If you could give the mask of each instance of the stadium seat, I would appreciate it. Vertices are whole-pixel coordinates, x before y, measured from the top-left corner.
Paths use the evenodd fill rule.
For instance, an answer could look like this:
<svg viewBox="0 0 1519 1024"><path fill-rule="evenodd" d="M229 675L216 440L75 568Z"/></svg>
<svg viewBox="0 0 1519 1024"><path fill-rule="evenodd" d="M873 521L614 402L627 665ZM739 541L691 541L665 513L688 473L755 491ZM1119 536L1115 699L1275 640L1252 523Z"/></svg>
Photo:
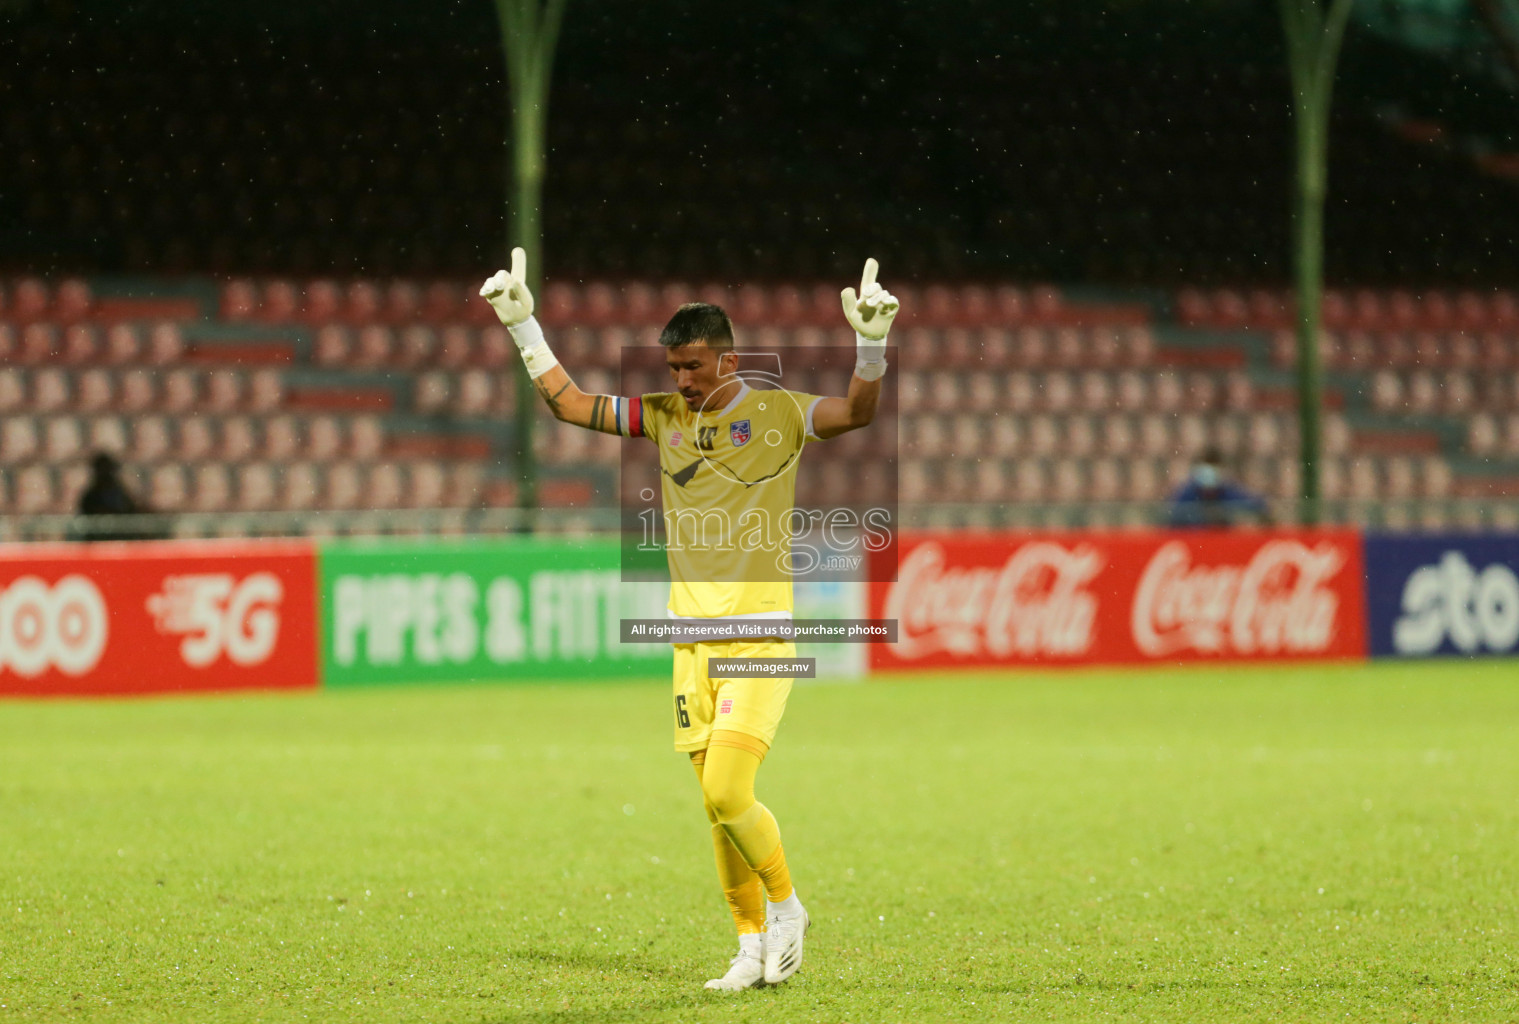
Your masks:
<svg viewBox="0 0 1519 1024"><path fill-rule="evenodd" d="M176 511L187 507L189 503L185 469L180 463L169 463L156 466L150 471L146 497L148 505L154 510L169 512Z"/></svg>
<svg viewBox="0 0 1519 1024"><path fill-rule="evenodd" d="M76 378L77 385L74 396L74 406L82 412L95 413L111 409L115 401L115 379L110 371L96 367L92 367L79 373Z"/></svg>
<svg viewBox="0 0 1519 1024"><path fill-rule="evenodd" d="M320 492L319 476L314 466L306 462L297 462L285 465L280 480L278 502L279 507L289 510L306 510L316 507Z"/></svg>
<svg viewBox="0 0 1519 1024"><path fill-rule="evenodd" d="M262 442L258 450L258 457L280 465L298 457L302 449L302 436L300 424L292 415L277 415L262 421Z"/></svg>
<svg viewBox="0 0 1519 1024"><path fill-rule="evenodd" d="M1064 441L1062 447L1065 454L1069 457L1083 459L1090 457L1097 451L1099 443L1098 438L1097 420L1092 416L1077 414L1064 418ZM967 451L960 447L959 451Z"/></svg>
<svg viewBox="0 0 1519 1024"><path fill-rule="evenodd" d="M1108 412L1115 405L1112 383L1108 374L1096 371L1087 371L1081 375L1079 389L1080 396L1079 407L1084 411L1096 413Z"/></svg>
<svg viewBox="0 0 1519 1024"><path fill-rule="evenodd" d="M135 417L131 422L131 440L128 452L128 459L134 463L149 464L158 462L168 457L171 445L171 436L166 419L160 415Z"/></svg>
<svg viewBox="0 0 1519 1024"><path fill-rule="evenodd" d="M320 415L310 419L307 424L306 437L306 456L313 461L324 462L335 460L344 449L344 433L336 418L330 415Z"/></svg>
<svg viewBox="0 0 1519 1024"><path fill-rule="evenodd" d="M1429 415L1435 411L1440 401L1439 385L1431 372L1424 370L1415 370L1407 376L1404 392L1403 404L1406 411L1418 415Z"/></svg>
<svg viewBox="0 0 1519 1024"><path fill-rule="evenodd" d="M168 413L184 414L198 407L201 397L201 380L199 374L194 371L185 369L175 369L167 372L163 378L163 390L158 403L159 408Z"/></svg>
<svg viewBox="0 0 1519 1024"><path fill-rule="evenodd" d="M90 421L88 428L87 445L92 452L103 452L121 459L128 449L128 433L124 421L118 416L96 417Z"/></svg>
<svg viewBox="0 0 1519 1024"><path fill-rule="evenodd" d="M1381 490L1381 481L1375 462L1363 457L1351 460L1348 471L1347 497L1357 501L1370 501L1378 498Z"/></svg>
<svg viewBox="0 0 1519 1024"><path fill-rule="evenodd" d="M1471 454L1480 458L1489 458L1498 450L1501 434L1499 423L1493 415L1484 412L1473 415L1468 424L1466 447Z"/></svg>
<svg viewBox="0 0 1519 1024"><path fill-rule="evenodd" d="M381 324L369 323L359 329L349 357L352 364L356 367L368 369L384 367L391 362L395 341L394 336L390 328Z"/></svg>
<svg viewBox="0 0 1519 1024"><path fill-rule="evenodd" d="M216 452L217 457L226 462L238 462L253 458L258 450L258 436L252 420L244 416L224 417L220 422L220 437Z"/></svg>
<svg viewBox="0 0 1519 1024"><path fill-rule="evenodd" d="M149 330L143 354L144 361L153 366L170 366L183 359L185 352L185 342L182 330L177 323L170 322L161 322L153 325Z"/></svg>
<svg viewBox="0 0 1519 1024"><path fill-rule="evenodd" d="M1115 502L1123 499L1125 492L1125 483L1120 465L1116 460L1109 458L1099 458L1090 463L1089 500L1100 502Z"/></svg>
<svg viewBox="0 0 1519 1024"><path fill-rule="evenodd" d="M1420 496L1429 499L1442 499L1450 497L1454 490L1454 474L1448 461L1441 455L1424 456L1420 461L1419 469L1418 492Z"/></svg>
<svg viewBox="0 0 1519 1024"><path fill-rule="evenodd" d="M1025 419L1026 431L1023 439L1025 451L1031 456L1045 458L1055 455L1061 446L1061 434L1057 420L1048 414L1039 414Z"/></svg>
<svg viewBox="0 0 1519 1024"><path fill-rule="evenodd" d="M1133 413L1146 411L1150 405L1150 388L1144 375L1132 370L1121 372L1116 380L1115 399L1118 410Z"/></svg>
<svg viewBox="0 0 1519 1024"><path fill-rule="evenodd" d="M432 363L436 357L437 339L432 329L424 325L414 324L402 329L399 334L394 359L395 365L404 369L415 369Z"/></svg>
<svg viewBox="0 0 1519 1024"><path fill-rule="evenodd" d="M219 512L227 510L231 504L232 489L227 467L218 463L202 463L194 467L189 508L198 512Z"/></svg>
<svg viewBox="0 0 1519 1024"><path fill-rule="evenodd" d="M270 368L260 368L252 373L249 379L246 406L251 413L268 413L282 405L285 397L284 379L280 371Z"/></svg>
<svg viewBox="0 0 1519 1024"><path fill-rule="evenodd" d="M239 372L218 368L207 373L204 407L209 412L223 414L235 411L243 404L246 380Z"/></svg>
<svg viewBox="0 0 1519 1024"><path fill-rule="evenodd" d="M28 416L11 416L0 422L0 462L8 464L22 463L30 460L37 456L41 447L37 421Z"/></svg>
<svg viewBox="0 0 1519 1024"><path fill-rule="evenodd" d="M76 366L88 364L98 359L100 354L100 344L97 331L92 325L76 323L66 328L62 335L59 358L62 363Z"/></svg>
<svg viewBox="0 0 1519 1024"><path fill-rule="evenodd" d="M144 413L156 407L158 403L158 392L155 375L146 369L134 368L126 371L120 378L120 386L117 392L117 408L124 413Z"/></svg>
<svg viewBox="0 0 1519 1024"><path fill-rule="evenodd" d="M237 467L236 502L238 509L246 511L262 511L277 507L279 499L275 471L266 463L246 463Z"/></svg>
<svg viewBox="0 0 1519 1024"><path fill-rule="evenodd" d="M987 452L992 456L1000 459L1022 454L1022 446L1023 432L1018 418L1011 415L1002 415L991 418Z"/></svg>
<svg viewBox="0 0 1519 1024"><path fill-rule="evenodd" d="M59 511L60 495L56 492L52 475L47 466L29 465L21 468L15 475L14 506L16 512L23 515L37 515Z"/></svg>
<svg viewBox="0 0 1519 1024"><path fill-rule="evenodd" d="M446 494L447 476L443 468L434 461L420 461L411 464L408 476L408 487L405 502L411 508L435 508L443 506Z"/></svg>
<svg viewBox="0 0 1519 1024"><path fill-rule="evenodd" d="M338 510L346 510L360 507L364 497L364 476L358 464L350 461L331 462L325 469L322 507Z"/></svg>
<svg viewBox="0 0 1519 1024"><path fill-rule="evenodd" d="M1013 462L1013 494L1016 501L1023 504L1038 503L1048 500L1050 487L1048 471L1043 461L1035 458L1024 458Z"/></svg>
<svg viewBox="0 0 1519 1024"><path fill-rule="evenodd" d="M44 367L32 371L31 378L32 389L30 405L33 410L40 413L52 413L62 411L70 407L72 395L71 378L67 371L54 367Z"/></svg>
<svg viewBox="0 0 1519 1024"><path fill-rule="evenodd" d="M350 356L350 341L348 328L334 324L327 324L318 329L314 337L312 354L314 362L319 366L334 367L341 367L348 364Z"/></svg>
<svg viewBox="0 0 1519 1024"><path fill-rule="evenodd" d="M1175 451L1175 444L1172 420L1168 417L1152 413L1140 417L1138 424L1138 454L1150 458L1167 457Z"/></svg>
<svg viewBox="0 0 1519 1024"><path fill-rule="evenodd" d="M175 458L185 462L199 462L211 458L216 446L216 433L214 421L202 416L186 416L178 419L173 453Z"/></svg>

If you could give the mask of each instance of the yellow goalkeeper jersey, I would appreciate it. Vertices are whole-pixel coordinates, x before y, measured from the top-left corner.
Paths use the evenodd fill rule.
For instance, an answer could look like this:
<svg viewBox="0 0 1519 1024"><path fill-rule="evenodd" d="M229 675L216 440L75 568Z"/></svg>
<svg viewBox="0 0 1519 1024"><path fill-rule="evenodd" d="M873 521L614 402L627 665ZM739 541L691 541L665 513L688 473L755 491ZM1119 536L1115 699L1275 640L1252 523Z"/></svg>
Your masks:
<svg viewBox="0 0 1519 1024"><path fill-rule="evenodd" d="M630 400L616 413L625 434L647 436L657 447L661 467L663 516L671 581L670 612L677 617L790 618L793 605L791 563L792 512L795 506L795 471L804 443L816 439L811 420L819 396L781 390L760 390L741 383L739 391L720 409L691 412L679 393L657 393Z"/></svg>

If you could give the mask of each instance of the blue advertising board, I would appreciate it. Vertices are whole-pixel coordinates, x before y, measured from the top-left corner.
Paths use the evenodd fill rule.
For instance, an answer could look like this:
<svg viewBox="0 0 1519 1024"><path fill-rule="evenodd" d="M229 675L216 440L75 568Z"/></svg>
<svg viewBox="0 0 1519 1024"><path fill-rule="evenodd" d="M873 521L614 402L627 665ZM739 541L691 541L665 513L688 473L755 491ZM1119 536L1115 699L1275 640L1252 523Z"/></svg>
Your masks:
<svg viewBox="0 0 1519 1024"><path fill-rule="evenodd" d="M1443 534L1407 536L1368 534L1364 540L1370 646L1373 657L1477 656L1519 653L1519 534Z"/></svg>

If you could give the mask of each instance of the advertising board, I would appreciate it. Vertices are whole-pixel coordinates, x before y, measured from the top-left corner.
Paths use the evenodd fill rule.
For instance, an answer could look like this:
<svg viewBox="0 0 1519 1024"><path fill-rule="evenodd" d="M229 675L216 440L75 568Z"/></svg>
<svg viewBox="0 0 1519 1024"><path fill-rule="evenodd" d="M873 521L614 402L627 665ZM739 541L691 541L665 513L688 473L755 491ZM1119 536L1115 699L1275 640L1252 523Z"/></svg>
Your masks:
<svg viewBox="0 0 1519 1024"><path fill-rule="evenodd" d="M1365 537L1370 652L1374 656L1399 657L1511 655L1519 650L1519 536L1498 534L1372 535Z"/></svg>
<svg viewBox="0 0 1519 1024"><path fill-rule="evenodd" d="M899 620L899 642L872 646L871 668L1174 662L1216 659L1328 659L1366 656L1361 541L1353 530L1023 534L920 534L903 536L898 582L871 584L868 616Z"/></svg>
<svg viewBox="0 0 1519 1024"><path fill-rule="evenodd" d="M207 542L18 545L0 548L0 695L101 695L254 688L312 688L318 685L316 655L315 554L305 542Z"/></svg>

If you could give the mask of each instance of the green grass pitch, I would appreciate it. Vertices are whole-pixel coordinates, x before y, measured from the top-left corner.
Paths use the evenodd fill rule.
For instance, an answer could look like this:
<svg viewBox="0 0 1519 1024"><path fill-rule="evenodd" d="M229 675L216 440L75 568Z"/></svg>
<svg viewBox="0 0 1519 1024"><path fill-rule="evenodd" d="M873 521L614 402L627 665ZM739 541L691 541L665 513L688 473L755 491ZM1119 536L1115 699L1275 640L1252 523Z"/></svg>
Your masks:
<svg viewBox="0 0 1519 1024"><path fill-rule="evenodd" d="M657 1021L1476 1021L1519 1021L1519 669L1512 663L1276 668L1217 668L940 677L797 689L759 791L779 817L797 883L814 921L802 974L783 987L728 995L702 992L702 981L723 970L735 942L713 875L707 829L690 766L671 750L668 684L383 689L309 695L0 704L0 1021L614 1022Z"/></svg>

